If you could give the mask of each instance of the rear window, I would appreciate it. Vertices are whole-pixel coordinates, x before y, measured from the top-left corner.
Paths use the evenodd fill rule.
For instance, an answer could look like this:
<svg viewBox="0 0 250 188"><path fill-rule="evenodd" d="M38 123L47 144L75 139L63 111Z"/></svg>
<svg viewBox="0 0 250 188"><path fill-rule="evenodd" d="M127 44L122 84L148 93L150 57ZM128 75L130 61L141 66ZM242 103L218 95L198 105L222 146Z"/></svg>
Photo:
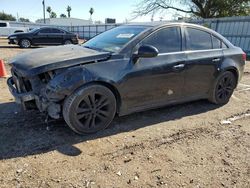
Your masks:
<svg viewBox="0 0 250 188"><path fill-rule="evenodd" d="M187 28L187 34L188 32L187 41L187 50L203 50L212 49L213 47L212 45L211 34L201 30L191 28Z"/></svg>
<svg viewBox="0 0 250 188"><path fill-rule="evenodd" d="M0 23L0 27L7 27L7 23Z"/></svg>

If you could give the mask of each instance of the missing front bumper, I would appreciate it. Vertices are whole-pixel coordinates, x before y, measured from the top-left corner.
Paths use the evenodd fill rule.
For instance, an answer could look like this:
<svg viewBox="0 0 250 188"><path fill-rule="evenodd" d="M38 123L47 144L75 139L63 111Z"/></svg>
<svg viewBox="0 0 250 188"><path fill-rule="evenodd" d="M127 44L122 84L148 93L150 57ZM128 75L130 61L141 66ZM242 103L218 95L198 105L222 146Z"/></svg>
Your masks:
<svg viewBox="0 0 250 188"><path fill-rule="evenodd" d="M9 90L14 97L16 102L20 104L25 105L25 102L31 101L35 99L35 95L31 92L21 93L18 92L14 82L13 77L10 77L7 81L7 82L9 89Z"/></svg>

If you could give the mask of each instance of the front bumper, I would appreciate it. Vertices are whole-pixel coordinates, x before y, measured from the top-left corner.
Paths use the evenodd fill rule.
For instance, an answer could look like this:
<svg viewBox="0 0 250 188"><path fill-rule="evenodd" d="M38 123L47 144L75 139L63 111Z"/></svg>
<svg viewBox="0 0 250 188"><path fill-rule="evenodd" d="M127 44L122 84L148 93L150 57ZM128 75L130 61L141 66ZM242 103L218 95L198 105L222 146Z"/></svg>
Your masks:
<svg viewBox="0 0 250 188"><path fill-rule="evenodd" d="M18 44L18 40L16 39L9 39L8 44Z"/></svg>
<svg viewBox="0 0 250 188"><path fill-rule="evenodd" d="M31 91L32 92L20 92L20 84L18 79L17 78L16 80L14 75L13 77L11 77L7 80L7 84L9 88L10 93L14 96L16 103L21 104L24 110L37 109L41 112L47 112L49 116L55 119L59 119L61 116L61 105L53 102L48 101L44 98L42 98L36 95ZM34 105L35 103L35 107Z"/></svg>
<svg viewBox="0 0 250 188"><path fill-rule="evenodd" d="M26 107L25 103L31 101L35 99L35 94L34 96L33 92L20 93L18 90L19 89L15 87L15 83L13 77L11 77L7 80L7 84L9 88L10 93L14 96L15 100L18 104L22 104L22 106L23 106L25 110L26 108Z"/></svg>

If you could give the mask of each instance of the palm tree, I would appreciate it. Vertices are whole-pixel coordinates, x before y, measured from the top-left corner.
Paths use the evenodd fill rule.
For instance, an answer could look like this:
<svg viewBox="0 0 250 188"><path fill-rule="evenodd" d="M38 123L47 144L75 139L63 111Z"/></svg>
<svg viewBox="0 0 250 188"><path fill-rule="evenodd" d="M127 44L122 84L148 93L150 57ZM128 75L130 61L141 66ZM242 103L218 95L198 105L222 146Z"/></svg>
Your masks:
<svg viewBox="0 0 250 188"><path fill-rule="evenodd" d="M56 18L57 16L57 14L56 13L52 11L50 15L50 18Z"/></svg>
<svg viewBox="0 0 250 188"><path fill-rule="evenodd" d="M49 18L52 10L50 6L48 6L46 10L49 14Z"/></svg>
<svg viewBox="0 0 250 188"><path fill-rule="evenodd" d="M89 11L90 15L90 19L91 18L93 13L94 13L94 9L91 7Z"/></svg>
<svg viewBox="0 0 250 188"><path fill-rule="evenodd" d="M71 9L70 5L69 7L68 5L66 10L68 13L68 17L70 17L70 13L72 9Z"/></svg>

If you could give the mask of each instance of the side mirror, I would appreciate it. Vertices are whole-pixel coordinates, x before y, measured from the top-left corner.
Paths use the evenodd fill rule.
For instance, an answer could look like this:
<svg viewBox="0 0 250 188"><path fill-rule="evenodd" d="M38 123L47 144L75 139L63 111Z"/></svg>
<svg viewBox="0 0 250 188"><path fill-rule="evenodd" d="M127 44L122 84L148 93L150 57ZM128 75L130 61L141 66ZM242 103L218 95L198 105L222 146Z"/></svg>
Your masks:
<svg viewBox="0 0 250 188"><path fill-rule="evenodd" d="M141 46L140 46L137 53L133 54L133 58L135 63L139 58L150 58L155 57L157 56L159 52L157 48L153 46L149 45L143 45Z"/></svg>

